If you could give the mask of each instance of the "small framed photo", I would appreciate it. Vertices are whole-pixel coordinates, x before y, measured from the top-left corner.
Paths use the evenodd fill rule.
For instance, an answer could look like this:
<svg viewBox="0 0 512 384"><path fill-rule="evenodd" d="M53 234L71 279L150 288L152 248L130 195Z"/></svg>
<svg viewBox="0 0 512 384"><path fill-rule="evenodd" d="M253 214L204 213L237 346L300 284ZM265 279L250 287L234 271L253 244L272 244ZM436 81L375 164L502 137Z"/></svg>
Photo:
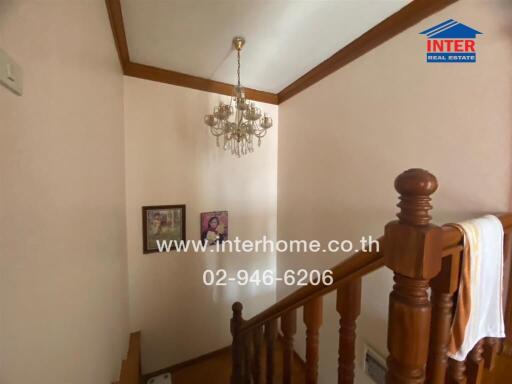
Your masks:
<svg viewBox="0 0 512 384"><path fill-rule="evenodd" d="M201 213L201 238L202 242L208 245L213 245L217 243L221 243L228 239L228 211L217 211L215 212L209 212Z"/></svg>
<svg viewBox="0 0 512 384"><path fill-rule="evenodd" d="M143 254L159 252L158 242L169 242L174 240L178 242L186 240L186 209L185 205L162 205L158 206L146 206L142 207L143 235ZM171 250L177 249L174 242Z"/></svg>

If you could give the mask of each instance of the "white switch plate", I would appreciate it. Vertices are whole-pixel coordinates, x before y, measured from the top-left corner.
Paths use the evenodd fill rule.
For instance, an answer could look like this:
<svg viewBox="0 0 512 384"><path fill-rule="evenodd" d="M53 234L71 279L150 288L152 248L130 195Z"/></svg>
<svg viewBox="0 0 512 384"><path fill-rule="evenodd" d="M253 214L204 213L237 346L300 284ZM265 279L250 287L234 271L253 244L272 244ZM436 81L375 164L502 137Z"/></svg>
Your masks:
<svg viewBox="0 0 512 384"><path fill-rule="evenodd" d="M4 50L0 49L0 83L18 95L22 95L23 79L23 75L22 68L14 60L10 58Z"/></svg>

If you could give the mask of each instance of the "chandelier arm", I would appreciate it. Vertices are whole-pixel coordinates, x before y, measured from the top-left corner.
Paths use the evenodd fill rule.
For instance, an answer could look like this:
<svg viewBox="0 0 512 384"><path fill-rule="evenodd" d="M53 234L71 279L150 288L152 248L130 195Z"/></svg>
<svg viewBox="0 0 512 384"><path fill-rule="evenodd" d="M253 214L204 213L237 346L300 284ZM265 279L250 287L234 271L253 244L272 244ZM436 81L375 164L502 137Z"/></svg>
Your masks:
<svg viewBox="0 0 512 384"><path fill-rule="evenodd" d="M266 135L267 131L266 129L263 129L259 131L255 131L255 136L260 139L264 137Z"/></svg>
<svg viewBox="0 0 512 384"><path fill-rule="evenodd" d="M212 135L216 137L221 136L223 134L225 133L221 130L222 131L218 131L214 130L214 129L212 126L211 130L210 130Z"/></svg>

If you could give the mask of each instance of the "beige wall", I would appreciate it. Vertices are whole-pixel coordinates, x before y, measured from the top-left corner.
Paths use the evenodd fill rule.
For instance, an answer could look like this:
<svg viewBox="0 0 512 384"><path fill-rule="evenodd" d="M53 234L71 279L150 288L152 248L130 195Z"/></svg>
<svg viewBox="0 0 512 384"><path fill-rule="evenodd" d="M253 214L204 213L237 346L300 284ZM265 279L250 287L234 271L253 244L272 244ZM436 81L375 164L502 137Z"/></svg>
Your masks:
<svg viewBox="0 0 512 384"><path fill-rule="evenodd" d="M230 306L235 299L244 301L247 318L268 306L275 298L274 287L205 288L202 284L203 269L275 269L276 255L160 254L141 255L141 205L187 203L187 232L190 239L199 239L199 212L226 209L230 214L230 238L276 237L276 211L280 239L358 239L361 235L382 233L383 224L394 216L396 196L391 184L395 175L413 165L427 168L438 176L441 186L434 198L434 219L439 222L510 208L511 129L512 7L507 0L485 1L463 0L361 58L280 106L279 185L277 181L277 125L255 153L238 160L216 148L201 119L222 96L125 77L123 133L123 84L104 5L102 0L50 1L7 0L0 3L0 44L25 68L25 95L19 98L0 86L0 383L37 381L41 383L108 383L117 376L121 357L125 354L128 329L143 331L143 370L149 372L228 345ZM417 32L452 17L484 32L478 39L478 63L474 65L424 64L425 40ZM391 275L384 269L364 280L364 310L359 322L360 342L366 341L385 353L387 294L391 288ZM336 364L337 328L333 296L325 304L326 319L322 332L322 382L331 384ZM341 260L341 255L278 255L276 268L328 267ZM130 306L127 297L126 246L128 250ZM277 122L277 106L264 105ZM279 288L280 297L290 289Z"/></svg>
<svg viewBox="0 0 512 384"><path fill-rule="evenodd" d="M24 95L20 98L0 86L0 382L4 384L25 383L109 383L118 376L121 359L126 354L128 331L128 305L127 300L123 147L123 82L103 0L73 1L6 1L0 2L0 45L22 65L25 75Z"/></svg>
<svg viewBox="0 0 512 384"><path fill-rule="evenodd" d="M187 235L189 239L200 239L199 218L202 211L229 210L229 237L238 236L243 239L257 239L264 235L275 239L276 226L277 162L277 124L273 127L255 152L239 159L216 147L215 140L201 120L220 99L229 100L224 96L127 77L125 83L126 176L130 312L130 327L142 330L143 370L149 372L195 357L230 344L229 323L232 302L239 300L244 303L247 317L256 313L275 301L275 287L241 287L231 284L227 287L204 287L201 277L205 269L226 269L232 274L241 269L275 269L275 254L198 254L192 253L142 254L142 238L141 207L147 205L174 204L187 204ZM262 105L269 112L277 123L277 106Z"/></svg>
<svg viewBox="0 0 512 384"><path fill-rule="evenodd" d="M439 178L440 189L434 196L434 220L440 223L486 212L503 211L510 207L512 102L511 84L512 52L512 2L504 0L496 1L461 1L417 25L279 106L278 238L353 239L368 234L381 235L384 224L395 216L397 197L393 187L393 178L408 167L425 167ZM425 38L417 33L449 18L453 18L484 32L478 39L477 64L425 64ZM359 322L360 341L366 340L385 353L387 300L391 287L391 274L383 270L364 279L364 310ZM332 295L325 304L326 321L322 331L322 383L332 383L336 365L337 347L335 305ZM341 259L341 255L277 255L278 271L290 268L331 266ZM278 297L289 291L279 286Z"/></svg>

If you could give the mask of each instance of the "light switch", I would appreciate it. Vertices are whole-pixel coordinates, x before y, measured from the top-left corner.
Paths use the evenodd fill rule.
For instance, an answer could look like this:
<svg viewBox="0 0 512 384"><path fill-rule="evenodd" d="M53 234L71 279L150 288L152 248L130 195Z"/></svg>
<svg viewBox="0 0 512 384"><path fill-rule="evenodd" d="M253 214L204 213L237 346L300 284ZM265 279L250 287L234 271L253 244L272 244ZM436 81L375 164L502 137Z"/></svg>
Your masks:
<svg viewBox="0 0 512 384"><path fill-rule="evenodd" d="M7 54L4 50L0 49L0 83L18 95L22 95L23 75L21 67L11 58Z"/></svg>

